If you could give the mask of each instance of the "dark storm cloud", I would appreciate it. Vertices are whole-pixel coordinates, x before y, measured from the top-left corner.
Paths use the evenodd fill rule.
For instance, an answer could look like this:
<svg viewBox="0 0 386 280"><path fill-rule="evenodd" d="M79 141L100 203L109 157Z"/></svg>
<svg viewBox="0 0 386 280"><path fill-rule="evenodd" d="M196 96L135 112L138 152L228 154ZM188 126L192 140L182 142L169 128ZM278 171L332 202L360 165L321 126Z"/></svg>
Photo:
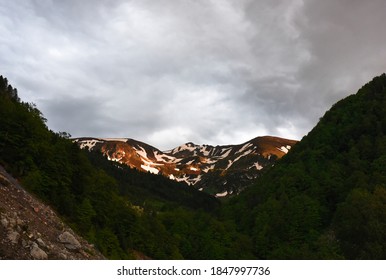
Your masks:
<svg viewBox="0 0 386 280"><path fill-rule="evenodd" d="M0 71L18 88L22 98L36 103L46 116L51 130L67 131L74 136L130 137L147 142L163 149L170 148L188 141L212 144L240 143L260 135L268 134L299 139L313 127L318 119L333 103L354 92L372 77L386 71L386 42L382 30L385 25L386 4L383 0L365 1L318 1L314 0L272 1L265 0L217 1L198 0L194 1L116 1L110 0L84 1L66 0L12 1L0 0Z"/></svg>
<svg viewBox="0 0 386 280"><path fill-rule="evenodd" d="M268 130L272 133L284 132L295 137L300 137L311 129L330 106L340 99L357 91L360 86L375 76L385 72L386 66L386 40L381 34L386 21L383 15L386 11L386 2L378 0L369 2L361 1L258 1L250 2L247 6L246 16L254 26L262 26L253 38L253 44L258 51L261 46L260 41L267 37L271 42L262 45L270 51L259 50L268 55L268 61L264 65L274 62L272 67L267 67L269 73L265 79L256 74L247 84L247 90L243 100L252 107L260 108L269 120L265 119L264 123L271 126ZM264 56L255 55L255 59L264 60ZM265 25L260 19L265 17L268 18Z"/></svg>
<svg viewBox="0 0 386 280"><path fill-rule="evenodd" d="M382 35L382 27L386 22L384 15L386 11L386 2L381 0L369 1L308 1L304 8L305 17L299 20L298 25L302 33L302 37L307 43L311 57L310 61L299 73L299 79L305 89L309 90L311 95L318 95L314 92L319 92L320 97L315 102L321 102L325 104L329 104L351 93L355 93L358 88L374 76L385 72L386 66L386 41Z"/></svg>

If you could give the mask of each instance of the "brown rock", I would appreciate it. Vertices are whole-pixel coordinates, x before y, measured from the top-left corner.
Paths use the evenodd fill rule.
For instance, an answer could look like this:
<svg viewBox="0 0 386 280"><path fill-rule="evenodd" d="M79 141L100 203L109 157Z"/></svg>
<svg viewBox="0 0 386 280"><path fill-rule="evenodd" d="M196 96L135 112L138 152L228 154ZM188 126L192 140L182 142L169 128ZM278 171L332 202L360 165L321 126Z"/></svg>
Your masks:
<svg viewBox="0 0 386 280"><path fill-rule="evenodd" d="M7 228L9 223L7 219L4 217L1 219L1 224L6 228Z"/></svg>
<svg viewBox="0 0 386 280"><path fill-rule="evenodd" d="M45 251L44 251L35 243L33 243L32 248L30 253L33 258L36 259L40 260L44 260L48 258L48 256Z"/></svg>
<svg viewBox="0 0 386 280"><path fill-rule="evenodd" d="M20 236L18 232L14 231L10 230L12 231L9 231L8 236L7 236L9 240L12 244L17 244Z"/></svg>
<svg viewBox="0 0 386 280"><path fill-rule="evenodd" d="M58 239L60 243L63 243L66 248L70 250L78 250L81 248L81 244L79 242L72 234L67 231L59 235Z"/></svg>
<svg viewBox="0 0 386 280"><path fill-rule="evenodd" d="M40 247L46 248L47 246L44 241L40 238L39 237L36 241Z"/></svg>

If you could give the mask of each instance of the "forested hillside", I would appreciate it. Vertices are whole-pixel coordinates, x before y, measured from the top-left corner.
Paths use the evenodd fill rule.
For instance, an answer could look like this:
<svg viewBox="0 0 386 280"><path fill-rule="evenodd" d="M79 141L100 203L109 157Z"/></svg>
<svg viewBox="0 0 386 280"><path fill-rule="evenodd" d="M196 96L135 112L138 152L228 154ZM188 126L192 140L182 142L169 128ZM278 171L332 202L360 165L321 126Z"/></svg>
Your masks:
<svg viewBox="0 0 386 280"><path fill-rule="evenodd" d="M0 164L15 177L19 179L25 188L53 207L67 222L73 229L95 245L107 258L118 259L143 257L161 259L204 259L247 258L251 257L248 238L237 233L232 222L225 223L217 220L214 212L220 203L214 198L160 176L141 173L108 161L100 155L80 150L69 138L69 134L50 131L47 127L42 113L32 104L22 102L18 96L17 90L8 83L7 79L0 76Z"/></svg>
<svg viewBox="0 0 386 280"><path fill-rule="evenodd" d="M383 74L361 88L357 93L338 102L322 117L316 127L299 143L255 185L233 200L226 208L225 215L238 223L239 230L249 234L253 241L253 253L257 258L270 259L312 259L316 258L329 259L333 258L362 259L386 259L386 75Z"/></svg>
<svg viewBox="0 0 386 280"><path fill-rule="evenodd" d="M336 103L320 120L316 127L259 179L257 183L222 205L214 198L167 179L160 175L144 174L105 159L100 154L83 151L69 139L68 133L55 133L49 130L40 111L32 104L21 102L16 91L5 78L0 77L0 164L21 181L23 186L49 204L80 234L97 247L107 258L131 258L146 257L160 259L377 259L386 259L386 75L383 74L364 86L358 92Z"/></svg>

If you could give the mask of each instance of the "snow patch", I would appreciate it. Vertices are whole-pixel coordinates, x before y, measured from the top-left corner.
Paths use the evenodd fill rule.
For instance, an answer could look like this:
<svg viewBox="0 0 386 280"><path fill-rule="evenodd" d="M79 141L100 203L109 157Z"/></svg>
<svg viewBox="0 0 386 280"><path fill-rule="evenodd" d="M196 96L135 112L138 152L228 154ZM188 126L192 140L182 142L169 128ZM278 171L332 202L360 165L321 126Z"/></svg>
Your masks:
<svg viewBox="0 0 386 280"><path fill-rule="evenodd" d="M209 160L211 159L206 159L205 163L210 164L216 163L218 160L219 159L215 159Z"/></svg>
<svg viewBox="0 0 386 280"><path fill-rule="evenodd" d="M182 181L188 184L188 185L192 185L191 184L189 180L189 177L186 175L185 175L182 177L175 178L175 181L179 182L183 182Z"/></svg>
<svg viewBox="0 0 386 280"><path fill-rule="evenodd" d="M163 162L167 162L171 161L174 162L178 159L175 157L173 157L165 154L161 154L156 151L155 150L154 155L157 161Z"/></svg>
<svg viewBox="0 0 386 280"><path fill-rule="evenodd" d="M138 147L141 149L139 150L135 148L133 149L135 149L137 154L144 158L148 159L146 151L141 147Z"/></svg>
<svg viewBox="0 0 386 280"><path fill-rule="evenodd" d="M240 158L245 156L251 153L253 151L249 150L245 152L241 155L232 161L233 160L228 160L228 163L229 161L227 168L226 166L226 170L235 162L239 160Z"/></svg>
<svg viewBox="0 0 386 280"><path fill-rule="evenodd" d="M214 196L216 197L224 197L228 195L228 191L224 191L226 192L218 193Z"/></svg>
<svg viewBox="0 0 386 280"><path fill-rule="evenodd" d="M263 169L263 166L260 165L259 162L255 162L257 163L253 163L255 164L251 167L255 167L258 171L259 170Z"/></svg>
<svg viewBox="0 0 386 280"><path fill-rule="evenodd" d="M144 163L145 164L149 166L153 165L154 166L162 166L165 164L161 163L157 163L153 162L146 158L141 158L141 159Z"/></svg>
<svg viewBox="0 0 386 280"><path fill-rule="evenodd" d="M253 145L250 143L248 143L244 145L240 150L235 153L239 154L237 153L242 153L243 152L251 146Z"/></svg>
<svg viewBox="0 0 386 280"><path fill-rule="evenodd" d="M201 146L200 151L204 156L209 156L210 152L210 148L206 146ZM207 148L209 148L209 151L207 151Z"/></svg>
<svg viewBox="0 0 386 280"><path fill-rule="evenodd" d="M185 144L179 147L179 151L186 150L190 151L194 151L196 148L196 146L194 145Z"/></svg>
<svg viewBox="0 0 386 280"><path fill-rule="evenodd" d="M224 148L223 147L222 152L226 151L226 152L218 157L221 159L222 159L228 156L230 153L232 149L233 148Z"/></svg>
<svg viewBox="0 0 386 280"><path fill-rule="evenodd" d="M224 169L226 170L232 165L234 161L230 160L228 160L228 166Z"/></svg>
<svg viewBox="0 0 386 280"><path fill-rule="evenodd" d="M179 182L183 181L189 185L194 185L202 179L202 177L203 176L199 175L195 178L192 178L188 176L186 174L182 177L178 177L174 180Z"/></svg>
<svg viewBox="0 0 386 280"><path fill-rule="evenodd" d="M125 152L123 151L119 151L121 152L116 152L115 155L120 154L120 156L115 156L117 157L111 158L107 153L108 160L113 161L120 162L125 155Z"/></svg>
<svg viewBox="0 0 386 280"><path fill-rule="evenodd" d="M108 154L107 157L110 162L111 161L119 162L122 158L111 158Z"/></svg>
<svg viewBox="0 0 386 280"><path fill-rule="evenodd" d="M112 141L127 142L128 140L128 138L103 138L100 140L107 141Z"/></svg>
<svg viewBox="0 0 386 280"><path fill-rule="evenodd" d="M288 146L287 147L283 146L279 148L277 148L277 149L285 153L286 155L288 153L289 149L287 148Z"/></svg>
<svg viewBox="0 0 386 280"><path fill-rule="evenodd" d="M171 161L174 163L178 163L184 159L182 158L175 158L175 159Z"/></svg>
<svg viewBox="0 0 386 280"><path fill-rule="evenodd" d="M190 161L185 164L188 165L189 165L193 163L195 161L193 160Z"/></svg>
<svg viewBox="0 0 386 280"><path fill-rule="evenodd" d="M197 176L196 178L188 180L191 182L191 185L195 185L197 182L201 181L202 177L201 179L202 175Z"/></svg>
<svg viewBox="0 0 386 280"><path fill-rule="evenodd" d="M158 174L159 172L159 170L150 166L146 165L141 165L141 168L145 170L151 172L149 173Z"/></svg>
<svg viewBox="0 0 386 280"><path fill-rule="evenodd" d="M203 169L202 170L204 173L208 173L210 170L214 169L215 165L211 165L211 166L206 167Z"/></svg>
<svg viewBox="0 0 386 280"><path fill-rule="evenodd" d="M83 149L86 147L91 151L94 147L96 144L97 143L103 143L103 141L99 141L99 140L94 139L92 140L82 140L80 141L81 145L80 143L80 148Z"/></svg>

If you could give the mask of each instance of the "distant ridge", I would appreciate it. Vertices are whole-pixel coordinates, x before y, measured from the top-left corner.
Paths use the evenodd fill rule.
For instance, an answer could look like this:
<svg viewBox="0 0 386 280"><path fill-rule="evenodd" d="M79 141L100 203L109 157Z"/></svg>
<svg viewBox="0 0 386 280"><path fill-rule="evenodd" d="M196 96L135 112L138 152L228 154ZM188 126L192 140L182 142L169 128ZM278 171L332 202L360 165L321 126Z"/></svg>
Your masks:
<svg viewBox="0 0 386 280"><path fill-rule="evenodd" d="M242 144L217 146L207 145L199 145L189 142L168 151L162 151L148 144L129 138L101 138L85 137L73 139L80 147L95 151L100 151L110 160L119 162L141 171L164 175L173 180L186 183L202 191L221 197L240 192L246 186L259 176L263 168L271 166L278 159L285 155L297 141L271 136L264 136L255 138Z"/></svg>

